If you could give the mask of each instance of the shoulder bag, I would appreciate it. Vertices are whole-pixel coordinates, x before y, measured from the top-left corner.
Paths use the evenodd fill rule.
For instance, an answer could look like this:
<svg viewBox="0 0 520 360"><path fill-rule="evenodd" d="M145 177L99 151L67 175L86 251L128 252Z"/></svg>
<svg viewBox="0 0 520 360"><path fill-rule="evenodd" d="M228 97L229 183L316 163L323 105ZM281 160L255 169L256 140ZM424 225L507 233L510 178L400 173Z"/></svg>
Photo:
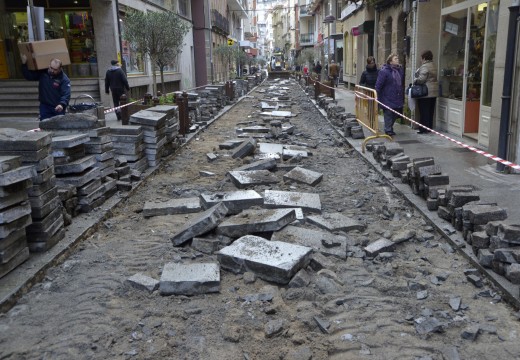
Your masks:
<svg viewBox="0 0 520 360"><path fill-rule="evenodd" d="M428 88L426 84L416 84L418 85L413 85L412 84L410 93L412 98L419 98L424 97L428 95Z"/></svg>

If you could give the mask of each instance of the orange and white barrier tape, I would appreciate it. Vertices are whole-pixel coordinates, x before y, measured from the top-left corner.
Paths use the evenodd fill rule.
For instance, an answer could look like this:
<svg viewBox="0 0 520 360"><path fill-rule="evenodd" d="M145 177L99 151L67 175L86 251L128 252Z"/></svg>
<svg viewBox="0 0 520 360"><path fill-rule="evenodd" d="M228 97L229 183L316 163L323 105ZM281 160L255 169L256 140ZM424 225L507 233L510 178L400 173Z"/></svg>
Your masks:
<svg viewBox="0 0 520 360"><path fill-rule="evenodd" d="M393 112L397 114L401 117L431 132L460 146L483 156L496 162L504 165L510 167L515 170L520 170L520 165L511 162L503 159L495 155L491 154L455 139L454 139L439 132L429 128L400 113L380 102L379 100L366 95L360 92L355 91L355 95L361 98L374 100L380 105Z"/></svg>

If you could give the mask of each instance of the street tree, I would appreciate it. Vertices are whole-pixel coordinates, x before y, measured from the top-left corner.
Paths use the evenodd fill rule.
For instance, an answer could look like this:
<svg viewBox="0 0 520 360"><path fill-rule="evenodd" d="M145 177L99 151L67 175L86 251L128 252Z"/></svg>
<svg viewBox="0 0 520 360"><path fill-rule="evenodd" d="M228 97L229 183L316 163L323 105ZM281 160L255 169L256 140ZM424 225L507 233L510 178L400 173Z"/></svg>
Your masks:
<svg viewBox="0 0 520 360"><path fill-rule="evenodd" d="M247 55L241 50L239 46L235 45L231 46L227 45L219 45L214 49L214 53L224 65L231 73L235 65L237 70L246 63L247 59Z"/></svg>
<svg viewBox="0 0 520 360"><path fill-rule="evenodd" d="M175 13L171 12L152 12L131 11L126 14L124 23L123 36L137 51L149 57L152 64L153 90L155 95L157 91L156 70L159 69L161 78L163 93L164 91L164 68L169 64L177 60L182 51L184 43L184 39L189 30L189 25Z"/></svg>

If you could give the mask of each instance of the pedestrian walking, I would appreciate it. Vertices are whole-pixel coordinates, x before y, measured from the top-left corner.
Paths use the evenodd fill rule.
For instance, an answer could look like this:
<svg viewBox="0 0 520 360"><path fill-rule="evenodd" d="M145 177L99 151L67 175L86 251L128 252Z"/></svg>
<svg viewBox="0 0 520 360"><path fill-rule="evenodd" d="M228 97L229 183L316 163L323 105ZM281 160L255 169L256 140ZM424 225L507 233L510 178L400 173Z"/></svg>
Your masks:
<svg viewBox="0 0 520 360"><path fill-rule="evenodd" d="M392 136L396 134L393 129L394 122L400 117L397 113L402 114L404 102L404 87L403 85L404 73L403 69L399 63L399 59L396 53L392 53L388 57L378 74L375 88L377 92L378 100L387 107L383 107L384 121L384 128L385 134Z"/></svg>
<svg viewBox="0 0 520 360"><path fill-rule="evenodd" d="M39 81L39 117L40 121L56 116L65 114L70 100L71 94L70 80L62 69L62 61L56 58L51 60L48 69L44 70L32 71L28 69L27 62L27 56L21 53L22 68L22 72L25 79L32 81Z"/></svg>
<svg viewBox="0 0 520 360"><path fill-rule="evenodd" d="M127 80L126 76L123 70L121 69L120 64L117 60L111 60L111 67L107 70L105 78L105 93L109 95L109 89L112 93L112 96L114 107L118 107L120 104L120 98L125 92L130 90L129 84ZM118 120L121 120L121 110L117 109L115 112Z"/></svg>
<svg viewBox="0 0 520 360"><path fill-rule="evenodd" d="M422 65L416 70L414 78L414 84L418 85L421 84L426 84L428 90L428 94L427 96L415 99L419 114L419 123L431 129L433 126L433 119L436 103L436 98L438 95L438 91L437 70L433 63L433 54L430 50L426 50L421 55L421 59ZM420 127L418 134L426 134L430 132L429 130Z"/></svg>
<svg viewBox="0 0 520 360"><path fill-rule="evenodd" d="M360 85L366 87L374 89L377 80L378 74L378 69L373 56L368 56L366 61L367 63L366 68L363 72L360 79Z"/></svg>
<svg viewBox="0 0 520 360"><path fill-rule="evenodd" d="M332 60L331 59L331 63L329 67L329 78L333 79L332 80L332 85L333 87L337 87L339 85L337 84L339 73L339 65L334 62L336 61Z"/></svg>

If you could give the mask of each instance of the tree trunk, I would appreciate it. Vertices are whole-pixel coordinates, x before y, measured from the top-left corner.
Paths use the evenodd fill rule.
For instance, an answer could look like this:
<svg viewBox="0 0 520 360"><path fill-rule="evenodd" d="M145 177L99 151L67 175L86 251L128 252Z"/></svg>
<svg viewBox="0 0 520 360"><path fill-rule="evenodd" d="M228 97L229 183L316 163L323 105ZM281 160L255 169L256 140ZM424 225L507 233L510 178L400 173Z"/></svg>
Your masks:
<svg viewBox="0 0 520 360"><path fill-rule="evenodd" d="M164 97L166 95L164 79L164 65L163 65L161 66L160 67L160 71L161 83L162 93Z"/></svg>
<svg viewBox="0 0 520 360"><path fill-rule="evenodd" d="M155 56L151 56L152 75L153 79L153 88L152 90L153 96L156 96L157 92L157 88L156 73L156 60Z"/></svg>

